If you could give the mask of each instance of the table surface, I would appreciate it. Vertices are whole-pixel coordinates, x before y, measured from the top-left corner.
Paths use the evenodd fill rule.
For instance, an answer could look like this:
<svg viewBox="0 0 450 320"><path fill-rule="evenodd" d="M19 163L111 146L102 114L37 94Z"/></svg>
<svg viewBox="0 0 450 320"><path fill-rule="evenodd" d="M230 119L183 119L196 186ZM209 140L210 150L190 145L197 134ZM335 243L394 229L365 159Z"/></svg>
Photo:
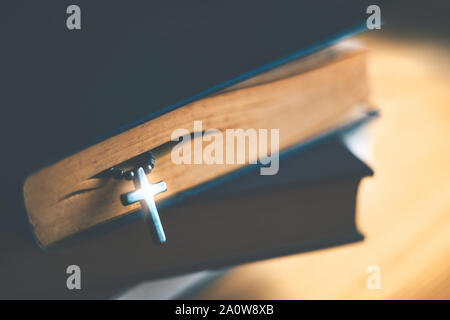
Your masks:
<svg viewBox="0 0 450 320"><path fill-rule="evenodd" d="M369 126L372 158L369 163L375 171L375 176L364 179L358 192L357 209L357 224L367 238L363 242L309 253L296 255L243 265L234 269L199 294L198 298L223 299L450 299L450 73L450 47L431 41L365 36L360 38L369 49L369 73L372 91L370 100L381 109L381 117ZM366 284L369 275L366 270L371 264L380 267L381 289L369 290Z"/></svg>

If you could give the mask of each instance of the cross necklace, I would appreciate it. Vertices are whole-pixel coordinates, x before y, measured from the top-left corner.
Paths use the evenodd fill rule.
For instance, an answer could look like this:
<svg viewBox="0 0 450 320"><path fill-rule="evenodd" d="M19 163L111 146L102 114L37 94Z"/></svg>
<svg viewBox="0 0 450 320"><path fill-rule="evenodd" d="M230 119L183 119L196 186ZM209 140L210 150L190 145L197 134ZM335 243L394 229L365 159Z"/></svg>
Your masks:
<svg viewBox="0 0 450 320"><path fill-rule="evenodd" d="M121 200L124 205L129 205L139 201L141 206L142 211L144 214L144 218L147 223L155 232L158 243L162 244L166 242L166 238L160 219L157 208L155 203L154 196L167 190L166 182L162 181L152 184L148 182L145 171L141 166L136 171L136 177L134 177L134 182L136 190L121 195ZM151 166L148 174L151 170L152 166Z"/></svg>

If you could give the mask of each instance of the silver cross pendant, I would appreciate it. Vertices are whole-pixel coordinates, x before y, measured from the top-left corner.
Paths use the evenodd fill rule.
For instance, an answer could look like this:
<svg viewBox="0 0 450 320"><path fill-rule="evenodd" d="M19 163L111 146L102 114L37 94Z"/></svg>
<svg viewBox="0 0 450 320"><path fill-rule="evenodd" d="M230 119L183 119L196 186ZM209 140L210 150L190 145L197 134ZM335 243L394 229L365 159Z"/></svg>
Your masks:
<svg viewBox="0 0 450 320"><path fill-rule="evenodd" d="M161 244L166 242L166 238L164 232L156 206L154 199L154 196L167 190L166 182L162 181L154 184L150 184L147 179L144 169L140 166L137 170L137 176L134 181L136 190L122 195L121 198L123 204L126 205L132 204L139 201L146 221L154 230L156 234L158 242Z"/></svg>

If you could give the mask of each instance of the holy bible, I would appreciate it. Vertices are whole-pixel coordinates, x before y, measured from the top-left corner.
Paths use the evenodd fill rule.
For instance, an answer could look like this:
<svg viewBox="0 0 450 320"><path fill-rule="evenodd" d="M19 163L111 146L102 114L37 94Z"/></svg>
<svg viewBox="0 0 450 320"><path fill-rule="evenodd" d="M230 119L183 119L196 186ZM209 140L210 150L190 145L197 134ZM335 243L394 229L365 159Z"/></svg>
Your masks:
<svg viewBox="0 0 450 320"><path fill-rule="evenodd" d="M365 48L343 39L365 30L368 1L345 1L320 0L309 3L298 1L229 1L218 4L207 1L144 2L131 0L125 5L99 1L79 1L86 13L86 26L77 32L70 31L55 18L64 5L60 2L30 3L24 12L22 3L10 3L8 11L21 13L20 25L11 19L9 28L2 28L2 77L1 104L5 106L0 134L2 145L9 155L0 158L2 183L0 220L3 278L18 279L20 261L34 261L39 270L45 270L45 279L53 289L60 279L48 279L71 259L90 266L92 283L114 278L119 282L131 282L134 274L154 277L202 268L226 265L362 239L355 226L354 207L357 182L371 171L344 148L325 147L331 154L317 171L327 172L326 166L332 167L339 154L357 171L305 183L309 165L320 163L318 153L308 165L301 160L310 150L294 154L292 163L280 157L296 148L306 149L370 118L373 112L369 99ZM194 156L217 141L207 140L209 132L223 134L230 129L276 132L264 145L267 157L280 154L279 167L273 176L246 176L259 163L258 174L265 168L251 151L256 142L247 143L242 161L206 163L196 163ZM193 136L192 143L184 155L194 158L193 164L177 163L173 158L174 142ZM149 229L144 233L136 231L144 225L141 220L132 220L143 215L151 218L156 230L166 230L167 240L159 234L160 245L151 240ZM213 151L227 157L236 146L228 140ZM98 272L108 262L118 265L101 277ZM128 174L119 180L110 174L118 169ZM121 269L128 260L131 265L128 278ZM305 216L297 216L297 206ZM341 208L337 214L331 208Z"/></svg>
<svg viewBox="0 0 450 320"><path fill-rule="evenodd" d="M149 177L154 182L165 180L167 191L156 195L157 202L173 198L186 191L201 184L232 172L256 160L256 154L252 154L248 149L258 141L246 140L245 161L238 162L233 154L234 162L216 161L212 163L176 163L170 142L180 139L179 134L174 135L174 130L184 129L186 134L194 134L192 145L180 151L183 157L191 158L203 153L204 146L214 141L197 143L196 139L207 140L202 136L194 137L198 133L214 129L224 133L230 128L249 129L280 130L277 143L280 151L336 128L358 120L371 108L366 99L368 94L365 67L365 51L353 43L344 42L302 59L298 59L211 96L191 103L99 143L37 171L25 179L23 191L26 208L37 240L44 247L84 230L139 209L139 201L124 206L121 196L134 189L133 181L114 179L104 173L113 166L133 167L148 150L153 150L157 164ZM233 136L231 140L223 141L220 152L225 159L238 143ZM269 148L276 141L270 141L268 154L274 151Z"/></svg>

